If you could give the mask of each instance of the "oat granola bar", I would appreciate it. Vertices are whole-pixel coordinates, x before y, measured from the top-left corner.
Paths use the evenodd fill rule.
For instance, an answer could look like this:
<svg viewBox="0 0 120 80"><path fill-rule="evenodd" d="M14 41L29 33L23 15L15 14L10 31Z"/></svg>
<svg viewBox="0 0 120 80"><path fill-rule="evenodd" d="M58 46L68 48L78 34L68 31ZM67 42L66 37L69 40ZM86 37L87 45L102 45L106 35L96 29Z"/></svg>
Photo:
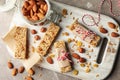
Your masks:
<svg viewBox="0 0 120 80"><path fill-rule="evenodd" d="M63 73L68 72L72 70L71 64L71 60L69 59L69 55L66 50L65 42L63 41L58 41L54 43L54 46L56 51L58 64L60 68L60 71Z"/></svg>
<svg viewBox="0 0 120 80"><path fill-rule="evenodd" d="M59 33L60 28L61 27L57 26L53 23L51 23L46 32L42 40L36 50L38 54L39 52L40 55L44 55L43 56L47 54L47 51L51 45L53 41L57 35L58 31Z"/></svg>
<svg viewBox="0 0 120 80"><path fill-rule="evenodd" d="M69 26L69 28L74 34L78 36L83 40L87 42L93 46L95 47L98 46L100 40L100 36L99 36L94 32L86 28L77 21L79 20L76 20L73 24Z"/></svg>
<svg viewBox="0 0 120 80"><path fill-rule="evenodd" d="M15 25L15 27L11 29L3 39L4 41L14 53L15 58L21 59L25 59L27 56L27 52L26 51L27 47L26 49L27 41L27 28L25 27L21 27L17 26L17 28Z"/></svg>

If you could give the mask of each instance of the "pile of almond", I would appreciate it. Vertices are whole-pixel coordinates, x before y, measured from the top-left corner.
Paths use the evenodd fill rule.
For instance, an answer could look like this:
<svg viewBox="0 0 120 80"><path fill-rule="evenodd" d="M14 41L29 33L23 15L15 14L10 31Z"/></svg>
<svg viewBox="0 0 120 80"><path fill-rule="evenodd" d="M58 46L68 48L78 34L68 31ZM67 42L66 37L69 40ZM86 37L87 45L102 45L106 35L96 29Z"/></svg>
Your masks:
<svg viewBox="0 0 120 80"><path fill-rule="evenodd" d="M46 0L25 0L22 7L22 12L23 14L28 20L33 21L42 20L45 16L47 12L48 8L48 6L46 2L44 1Z"/></svg>

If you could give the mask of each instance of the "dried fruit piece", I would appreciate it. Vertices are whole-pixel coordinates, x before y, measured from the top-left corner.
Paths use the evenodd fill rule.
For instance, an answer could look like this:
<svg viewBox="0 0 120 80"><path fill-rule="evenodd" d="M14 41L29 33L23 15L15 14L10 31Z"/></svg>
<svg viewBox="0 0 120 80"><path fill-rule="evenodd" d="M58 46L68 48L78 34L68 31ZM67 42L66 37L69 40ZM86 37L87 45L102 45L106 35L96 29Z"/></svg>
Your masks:
<svg viewBox="0 0 120 80"><path fill-rule="evenodd" d="M28 70L28 72L30 75L34 75L35 73L35 72L32 68Z"/></svg>
<svg viewBox="0 0 120 80"><path fill-rule="evenodd" d="M78 54L74 53L71 55L76 59L80 59L80 56Z"/></svg>
<svg viewBox="0 0 120 80"><path fill-rule="evenodd" d="M14 68L12 71L12 76L16 76L18 72L17 68Z"/></svg>
<svg viewBox="0 0 120 80"><path fill-rule="evenodd" d="M81 67L85 67L85 64L83 63L80 64Z"/></svg>
<svg viewBox="0 0 120 80"><path fill-rule="evenodd" d="M13 62L8 62L8 68L11 69L14 67L12 63Z"/></svg>
<svg viewBox="0 0 120 80"><path fill-rule="evenodd" d="M84 53L85 51L85 49L83 48L79 48L79 52L81 53Z"/></svg>
<svg viewBox="0 0 120 80"><path fill-rule="evenodd" d="M82 63L85 63L86 61L86 59L85 58L81 58L78 60Z"/></svg>
<svg viewBox="0 0 120 80"><path fill-rule="evenodd" d="M112 32L111 35L113 37L119 37L119 34L115 32Z"/></svg>
<svg viewBox="0 0 120 80"><path fill-rule="evenodd" d="M53 59L51 57L47 57L46 59L49 64L53 64Z"/></svg>
<svg viewBox="0 0 120 80"><path fill-rule="evenodd" d="M23 73L25 69L24 66L20 66L22 67L19 67L18 71L19 73Z"/></svg>
<svg viewBox="0 0 120 80"><path fill-rule="evenodd" d="M89 73L91 70L88 66L85 70L86 73Z"/></svg>
<svg viewBox="0 0 120 80"><path fill-rule="evenodd" d="M101 33L108 33L108 32L105 28L101 27L100 30Z"/></svg>
<svg viewBox="0 0 120 80"><path fill-rule="evenodd" d="M32 34L36 34L38 32L34 29L32 29L31 32Z"/></svg>
<svg viewBox="0 0 120 80"><path fill-rule="evenodd" d="M46 32L47 30L48 29L43 27L39 30L42 32Z"/></svg>
<svg viewBox="0 0 120 80"><path fill-rule="evenodd" d="M79 71L75 69L75 71L74 69L72 73L75 75L78 75Z"/></svg>
<svg viewBox="0 0 120 80"><path fill-rule="evenodd" d="M26 80L32 80L34 79L30 76L26 76L25 79Z"/></svg>
<svg viewBox="0 0 120 80"><path fill-rule="evenodd" d="M40 36L38 35L37 34L34 38L36 39L34 40L40 40Z"/></svg>
<svg viewBox="0 0 120 80"><path fill-rule="evenodd" d="M93 64L93 66L97 68L99 65L97 64Z"/></svg>
<svg viewBox="0 0 120 80"><path fill-rule="evenodd" d="M113 29L117 28L116 27L116 25L114 23L110 22L108 22L108 26Z"/></svg>

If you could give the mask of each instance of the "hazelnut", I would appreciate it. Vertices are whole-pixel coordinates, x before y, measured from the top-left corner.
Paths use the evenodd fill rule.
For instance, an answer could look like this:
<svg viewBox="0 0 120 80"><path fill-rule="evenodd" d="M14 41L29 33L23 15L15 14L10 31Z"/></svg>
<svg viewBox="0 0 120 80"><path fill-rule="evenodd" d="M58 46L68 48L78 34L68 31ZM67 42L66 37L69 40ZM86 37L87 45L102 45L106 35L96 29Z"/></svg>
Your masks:
<svg viewBox="0 0 120 80"><path fill-rule="evenodd" d="M39 30L42 32L46 32L47 30L47 29L43 27Z"/></svg>
<svg viewBox="0 0 120 80"><path fill-rule="evenodd" d="M37 31L33 29L34 30L31 30L32 35L33 34L36 34L37 32Z"/></svg>
<svg viewBox="0 0 120 80"><path fill-rule="evenodd" d="M37 34L34 38L36 39L34 40L40 40L40 36L38 35Z"/></svg>

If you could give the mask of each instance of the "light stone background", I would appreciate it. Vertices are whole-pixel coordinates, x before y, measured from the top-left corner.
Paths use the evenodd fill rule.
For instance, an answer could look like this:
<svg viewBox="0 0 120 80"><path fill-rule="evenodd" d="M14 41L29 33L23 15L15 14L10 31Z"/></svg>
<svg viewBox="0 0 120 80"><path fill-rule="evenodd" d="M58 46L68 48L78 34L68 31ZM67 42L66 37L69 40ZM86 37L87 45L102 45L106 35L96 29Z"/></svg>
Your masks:
<svg viewBox="0 0 120 80"><path fill-rule="evenodd" d="M17 69L21 64L20 65L19 61L17 61L11 58L9 55L5 45L4 44L0 38L0 80L24 80L24 76L28 75L27 74L27 72L22 73L24 74L19 74L15 77L12 77L11 74L11 70L8 69L7 64L8 60L12 59L12 61ZM35 80L80 80L78 79L67 76L44 69L40 70L38 67L34 67L34 68L36 72L34 76L33 75L34 79ZM98 10L98 5L99 5L101 0L56 0L56 1L60 2L74 6L89 10L96 11ZM8 31L10 23L11 22L14 11L14 9L11 10L7 12L1 13L0 11L0 37L1 37ZM120 47L119 50L115 63L114 67L111 73L105 80L120 80ZM112 17L117 21L118 21L119 24L120 22L120 17L114 17L110 14L109 9L108 3L105 2L104 6L102 8L102 13ZM116 6L117 4L117 0L113 0L113 6L114 12L119 11L120 14L120 7ZM38 75L42 74L42 76L41 77ZM94 79L89 79L92 80Z"/></svg>

